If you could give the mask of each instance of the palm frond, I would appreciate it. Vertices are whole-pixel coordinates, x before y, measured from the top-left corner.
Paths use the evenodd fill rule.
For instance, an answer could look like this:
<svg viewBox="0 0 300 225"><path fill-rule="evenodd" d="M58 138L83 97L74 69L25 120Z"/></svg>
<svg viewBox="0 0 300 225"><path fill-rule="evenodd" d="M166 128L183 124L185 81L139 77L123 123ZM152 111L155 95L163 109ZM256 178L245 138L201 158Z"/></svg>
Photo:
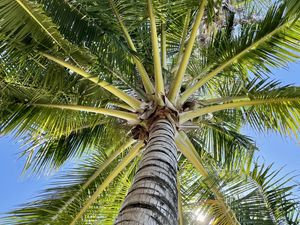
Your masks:
<svg viewBox="0 0 300 225"><path fill-rule="evenodd" d="M255 182L260 189L261 195L263 195L265 200L266 206L270 212L271 215L276 222L281 223L285 220L286 216L295 210L299 206L299 202L293 194L293 189L297 186L291 183L295 177L291 177L290 175L284 176L280 176L279 174L282 170L275 170L273 164L269 166L263 164L259 165L257 162L249 175Z"/></svg>
<svg viewBox="0 0 300 225"><path fill-rule="evenodd" d="M206 163L214 165L214 169L218 175L211 173L211 179L213 179L220 192L223 196L225 202L229 209L234 211L240 224L271 224L292 224L292 221L297 221L297 214L294 213L299 204L298 199L291 193L295 186L289 183L292 178L288 176L278 176L279 171L273 170L271 166L255 164L254 168L247 170L241 169L233 174L216 162L209 159ZM200 177L195 173L195 169L188 164L186 162L181 173L182 185L182 191L185 197L183 205L186 211L186 215L189 219L188 224L198 224L197 219L197 214L202 212L206 223L219 224L232 224L226 217L226 212L220 201L213 197L211 186L207 187L205 183L208 181ZM288 218L291 218L291 222L288 222ZM223 170L228 171L223 174ZM202 160L205 161L204 157Z"/></svg>
<svg viewBox="0 0 300 225"><path fill-rule="evenodd" d="M200 122L200 128L196 131L188 133L194 145L199 146L195 149L201 149L211 155L211 156L223 169L228 168L229 171L233 171L239 169L247 160L250 166L253 154L257 151L257 147L252 139L242 134L228 122L220 123L213 121L204 120Z"/></svg>
<svg viewBox="0 0 300 225"><path fill-rule="evenodd" d="M1 16L4 20L1 20L1 37L2 49L6 47L8 51L6 54L15 47L15 50L19 49L27 50L28 52L32 51L31 47L34 42L39 43L40 48L44 48L49 49L57 47L61 48L66 54L82 63L89 63L94 57L91 53L84 48L81 48L67 41L59 31L57 26L53 22L45 13L41 5L25 0L17 0L15 1L2 1L1 8Z"/></svg>
<svg viewBox="0 0 300 225"><path fill-rule="evenodd" d="M245 86L240 91L236 93L237 100L234 102L235 98L231 99L228 104L225 97L225 103L203 107L193 112L186 112L182 114L182 122L187 121L188 119L209 113L213 113L222 110L226 110L235 114L240 114L245 122L249 122L251 125L259 130L273 130L285 135L289 135L293 134L297 136L297 132L299 125L299 90L298 92L299 87L290 85L280 86L280 83L267 80L262 80L258 81L254 79ZM235 109L241 107L241 111Z"/></svg>
<svg viewBox="0 0 300 225"><path fill-rule="evenodd" d="M226 32L221 31L212 39L210 47L205 51L209 54L205 56L209 72L200 77L198 82L192 85L182 96L181 103L185 102L189 96L190 96L194 93L208 81L220 73L227 70L250 71L254 74L260 77L264 74L270 72L269 67L281 67L285 65L289 62L294 61L299 58L298 38L299 34L299 20L297 20L298 14L287 10L287 6L285 3L280 5L276 5L270 8L266 15L261 21L254 24L253 25L249 24L242 25L235 36L228 38Z"/></svg>
<svg viewBox="0 0 300 225"><path fill-rule="evenodd" d="M38 137L33 140L31 133L25 135L24 140L24 149L21 153L21 157L27 157L26 163L24 166L24 173L29 171L34 174L43 174L52 173L60 168L71 160L83 158L84 157L97 149L99 151L106 148L111 147L110 144L116 145L115 144L118 140L114 136L114 131L108 128L108 124L112 125L114 121L108 122L108 121L103 124L99 121L96 120L91 124L74 131L69 134L63 135L56 137L52 137L48 133L44 136Z"/></svg>
<svg viewBox="0 0 300 225"><path fill-rule="evenodd" d="M212 165L210 169L207 168L203 162L202 158L198 155L196 150L195 148L189 139L184 140L182 136L177 136L176 144L180 150L187 159L196 169L201 175L204 179L204 183L208 189L210 189L212 193L215 197L218 204L222 210L221 217L220 214L218 218L220 218L222 222L220 224L224 224L239 225L239 221L238 221L234 211L232 211L228 204L224 201L224 197L220 189L218 182L217 183L218 180L214 178L216 175L214 170L209 170L214 167Z"/></svg>
<svg viewBox="0 0 300 225"><path fill-rule="evenodd" d="M36 200L21 207L21 208L9 213L7 217L3 219L3 224L63 224L67 224L71 223L85 203L90 200L91 196L105 183L106 188L108 186L107 179L111 180L111 172L113 168L117 168L119 172L113 176L117 179L110 184L111 189L107 189L97 195L97 199L94 199L93 203L85 212L84 219L93 222L104 219L107 224L112 224L114 217L118 211L121 203L126 194L132 179L132 174L135 169L137 164L137 160L127 166L123 167L128 169L121 173L119 166L124 155L129 154L124 158L133 159L129 151L121 155L115 160L100 174L96 177L93 176L99 168L105 164L107 157L105 151L97 151L86 159L79 166L69 169L54 182L51 187L45 190ZM85 189L81 189L92 176L94 178ZM116 191L115 199L108 200L112 191ZM83 221L78 220L78 224L83 224ZM134 152L138 149L135 145ZM98 213L94 214L96 210ZM73 197L77 195L75 199Z"/></svg>
<svg viewBox="0 0 300 225"><path fill-rule="evenodd" d="M7 67L11 70L6 69L9 73L12 69L22 71L26 70L29 71L28 75L33 73L40 74L49 65L42 58L38 56L37 52L47 52L51 54L57 53L61 49L59 56L63 56L68 60L75 64L84 66L88 70L92 64L93 71L101 72L101 80L105 80L111 83L115 82L119 85L119 76L116 80L115 74L122 70L122 77L123 87L125 82L125 86L135 86L139 81L134 65L131 61L131 55L130 51L120 39L120 34L114 32L107 31L105 26L101 28L90 18L83 15L84 11L82 7L76 8L75 6L65 2L57 1L46 2L40 1L42 5L29 1L23 2L19 1L27 10L27 11L15 1L3 2L3 9L1 12L3 18L1 28L1 67ZM10 11L11 7L16 11ZM111 70L106 70L111 67L114 68ZM10 7L4 7L6 5L8 6L13 5ZM111 52L115 53L114 57ZM60 16L68 14L68 16ZM63 14L61 10L64 10Z"/></svg>
<svg viewBox="0 0 300 225"><path fill-rule="evenodd" d="M81 102L87 104L88 102L96 107L101 105L101 97L97 100L97 92L93 91L94 88L80 82L68 84L68 79L61 88L65 90L60 92L57 85L52 89L49 85L45 88L32 85L22 85L17 81L10 81L6 76L0 84L1 88L0 97L1 103L0 118L1 124L0 128L1 136L12 132L15 137L23 139L24 150L22 154L28 157L25 168L29 167L38 173L42 171L46 173L61 166L67 160L71 158L78 157L97 146L100 147L106 146L115 142L114 127L118 127L119 134L123 136L126 131L120 127L118 121L109 119L95 114L86 113L78 111L61 110L52 108L34 106L34 104L43 103L49 104L58 103L76 104ZM110 137L105 141L105 137Z"/></svg>

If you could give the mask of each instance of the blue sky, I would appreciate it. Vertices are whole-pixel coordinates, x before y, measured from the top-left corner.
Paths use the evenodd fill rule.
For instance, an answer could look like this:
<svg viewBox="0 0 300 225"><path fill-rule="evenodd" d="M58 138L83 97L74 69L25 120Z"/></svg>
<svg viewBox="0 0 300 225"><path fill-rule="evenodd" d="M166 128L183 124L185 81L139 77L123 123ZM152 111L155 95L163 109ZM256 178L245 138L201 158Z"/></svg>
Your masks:
<svg viewBox="0 0 300 225"><path fill-rule="evenodd" d="M41 178L33 177L29 178L20 176L24 160L18 160L19 144L10 137L0 138L0 178L1 182L0 189L0 214L14 208L18 205L26 202L36 196L49 181L50 177L39 177ZM260 152L261 159L267 163L275 162L275 167L280 168L284 166L283 172L290 172L295 171L294 174L300 173L300 146L298 141L287 138L283 138L273 133L265 134L258 133L245 127L244 132L254 138L261 151ZM300 63L296 64L291 64L289 69L274 70L274 76L285 84L292 83L300 85ZM296 180L300 182L300 177Z"/></svg>
<svg viewBox="0 0 300 225"><path fill-rule="evenodd" d="M0 138L0 161L1 159L0 168L0 177L1 181L0 190L0 214L4 212L12 209L16 206L20 204L24 203L37 194L42 188L46 183L48 178L44 177L40 178L34 177L21 177L22 167L24 163L24 160L18 160L19 147L20 145L14 140L10 137Z"/></svg>
<svg viewBox="0 0 300 225"><path fill-rule="evenodd" d="M249 129L243 129L246 133L253 137L257 144L260 148L260 152L259 154L265 162L270 163L275 162L277 168L284 166L283 171L288 172L297 171L300 175L300 140L292 139L288 137L282 137L276 134L272 133L258 133L248 128ZM292 84L300 86L300 62L290 64L288 68L283 69L279 69L273 70L274 75L270 78L280 80L284 84ZM300 180L300 176L299 178L296 180Z"/></svg>

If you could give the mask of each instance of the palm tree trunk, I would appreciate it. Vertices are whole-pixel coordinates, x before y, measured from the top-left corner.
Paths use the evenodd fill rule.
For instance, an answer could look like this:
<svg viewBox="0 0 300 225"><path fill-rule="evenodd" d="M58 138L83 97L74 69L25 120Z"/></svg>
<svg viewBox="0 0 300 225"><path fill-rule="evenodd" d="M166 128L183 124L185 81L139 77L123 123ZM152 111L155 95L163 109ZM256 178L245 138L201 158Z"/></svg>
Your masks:
<svg viewBox="0 0 300 225"><path fill-rule="evenodd" d="M153 123L150 129L149 141L144 152L137 172L135 176L133 184L128 193L121 208L118 216L114 225L174 225L178 224L178 206L177 201L178 197L176 185L177 185L176 177L177 169L177 151L174 139L175 137L175 131L173 125L166 119L159 119Z"/></svg>

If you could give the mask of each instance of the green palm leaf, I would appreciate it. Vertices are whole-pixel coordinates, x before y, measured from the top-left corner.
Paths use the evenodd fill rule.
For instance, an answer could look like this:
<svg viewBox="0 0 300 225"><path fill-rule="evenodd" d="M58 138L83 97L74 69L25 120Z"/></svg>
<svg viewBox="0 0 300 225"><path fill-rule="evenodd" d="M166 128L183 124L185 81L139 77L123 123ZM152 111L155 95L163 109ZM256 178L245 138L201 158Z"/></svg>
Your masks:
<svg viewBox="0 0 300 225"><path fill-rule="evenodd" d="M225 98L211 101L215 103L221 102L221 104L208 106L208 107L201 108L193 112L186 112L182 114L181 121L184 122L188 120L188 118L193 118L207 114L217 112L221 110L226 110L230 113L242 116L243 120L259 130L266 130L271 129L279 132L284 135L288 135L292 134L297 135L299 112L299 98L298 96L299 92L297 87L289 85L285 86L280 86L278 82L274 82L266 80L262 80L258 82L254 79L244 86L241 87L238 92L235 93L234 97L230 96L231 97L226 96ZM236 111L235 108L241 108L241 111ZM272 116L276 114L276 117Z"/></svg>
<svg viewBox="0 0 300 225"><path fill-rule="evenodd" d="M107 158L105 150L104 151L99 149L99 150L87 158L84 163L83 163L76 168L69 168L65 175L61 175L51 187L47 189L40 195L38 199L11 213L8 223L4 220L3 224L8 224L12 221L16 224L49 224L47 223L58 224L71 223L75 216L77 215L81 205L84 204L97 189L110 178L111 169L115 167L118 168L118 164L123 157L118 156L116 160L112 162L97 176L93 176L105 163ZM117 214L118 210L123 199L130 184L133 171L136 166L136 161L127 166L125 172L115 174L116 180L111 183L110 188L105 190L98 198L94 200L92 207L85 214L84 219L95 222L104 218L110 225L114 219L113 215ZM108 198L113 191L117 191L116 193L115 199L108 202ZM86 185L86 181L90 181L88 185ZM95 214L95 210L99 212L99 214ZM105 210L101 210L102 207L106 208ZM130 151L126 153L130 156ZM84 223L79 221L79 224Z"/></svg>
<svg viewBox="0 0 300 225"><path fill-rule="evenodd" d="M299 33L299 22L297 19L298 14L296 14L292 11L287 11L288 6L285 4L272 7L266 14L262 21L252 25L246 24L241 27L238 31L238 34L228 39L226 32L221 31L212 39L210 47L205 51L209 54L205 56L208 65L209 71L208 73L199 78L199 82L194 85L185 92L182 97L181 102L185 102L189 96L196 91L208 81L220 73L229 69L236 69L244 76L243 71L250 71L254 74L260 76L271 71L268 66L276 67L286 65L286 63L293 61L299 58L297 44ZM217 63L214 59L218 59Z"/></svg>

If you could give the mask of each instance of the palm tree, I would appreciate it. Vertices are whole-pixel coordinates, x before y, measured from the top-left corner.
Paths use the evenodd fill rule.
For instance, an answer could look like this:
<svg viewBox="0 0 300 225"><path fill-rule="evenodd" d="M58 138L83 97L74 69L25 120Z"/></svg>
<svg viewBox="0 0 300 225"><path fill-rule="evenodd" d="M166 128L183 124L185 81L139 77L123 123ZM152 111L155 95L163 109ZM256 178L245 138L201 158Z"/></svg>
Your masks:
<svg viewBox="0 0 300 225"><path fill-rule="evenodd" d="M279 178L277 171L268 166L259 164L255 159L256 146L252 139L240 133L241 126L248 124L260 131L272 130L284 135L298 134L300 123L300 88L292 85L283 86L280 82L268 78L271 67L281 67L298 59L300 28L300 3L296 0L261 1L249 0L150 0L146 1L114 0L1 0L0 5L0 83L1 87L0 104L1 135L12 134L24 142L24 155L27 159L24 170L33 174L51 173L69 162L81 162L70 168L35 200L12 212L1 224L171 224L200 224L199 215L205 215L205 224L299 224L298 202L293 193L294 186L289 183L290 179L286 177Z"/></svg>

